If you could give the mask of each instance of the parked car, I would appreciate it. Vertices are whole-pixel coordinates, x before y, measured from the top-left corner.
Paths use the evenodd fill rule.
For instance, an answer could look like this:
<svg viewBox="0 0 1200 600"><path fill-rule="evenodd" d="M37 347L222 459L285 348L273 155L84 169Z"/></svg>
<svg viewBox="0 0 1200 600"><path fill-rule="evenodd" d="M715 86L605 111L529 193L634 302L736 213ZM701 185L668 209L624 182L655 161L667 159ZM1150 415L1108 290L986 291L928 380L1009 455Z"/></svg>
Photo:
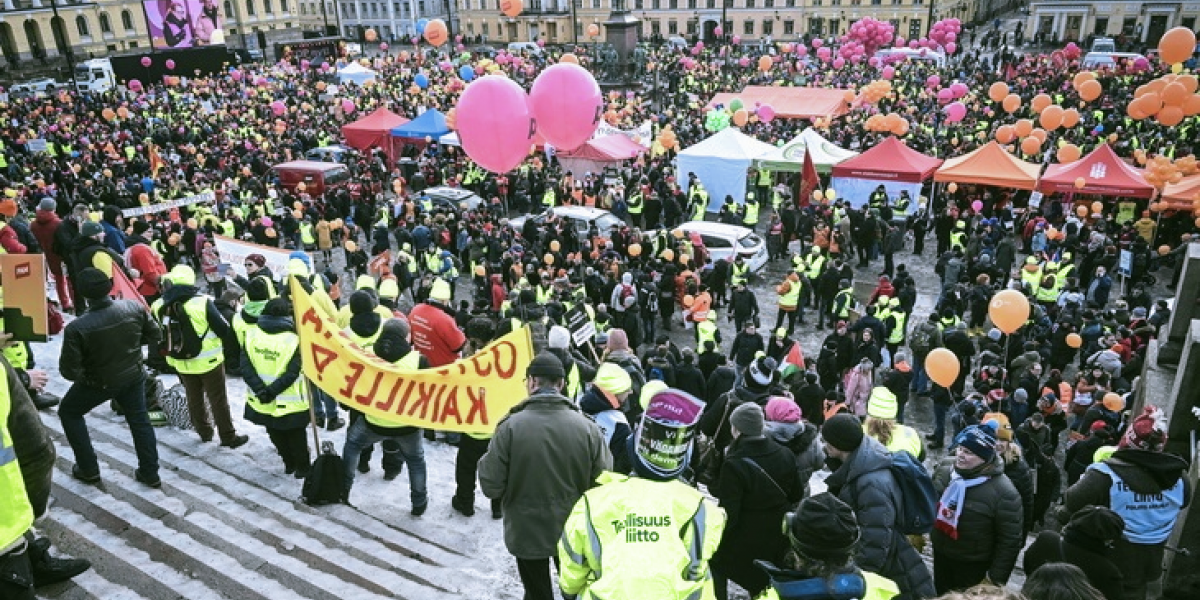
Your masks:
<svg viewBox="0 0 1200 600"><path fill-rule="evenodd" d="M611 237L613 231L622 228L625 223L609 211L592 207L580 206L558 206L537 215L529 216L521 216L510 220L510 224L517 232L521 231L527 218L533 219L536 223L543 224L551 213L561 219L565 219L572 223L581 238L587 234L593 224L601 236Z"/></svg>
<svg viewBox="0 0 1200 600"><path fill-rule="evenodd" d="M750 267L752 272L758 272L764 268L768 260L768 254L765 240L749 228L721 223L702 221L690 221L679 226L671 232L681 231L686 234L698 233L711 258L715 260L723 258L733 260L740 255Z"/></svg>
<svg viewBox="0 0 1200 600"><path fill-rule="evenodd" d="M329 145L311 149L306 152L305 156L308 160L322 162L328 162L344 164L348 164L358 153L356 149L341 145Z"/></svg>
<svg viewBox="0 0 1200 600"><path fill-rule="evenodd" d="M436 210L460 214L465 203L466 210L474 210L484 203L483 199L475 193L464 189L441 186L424 190L423 194L429 196L434 203Z"/></svg>
<svg viewBox="0 0 1200 600"><path fill-rule="evenodd" d="M513 42L508 44L507 49L508 52L513 55L519 55L523 52L530 54L532 56L541 56L543 53L543 48L534 42Z"/></svg>
<svg viewBox="0 0 1200 600"><path fill-rule="evenodd" d="M496 55L496 49L489 45L480 45L472 48L471 51L480 57L489 58L494 58Z"/></svg>
<svg viewBox="0 0 1200 600"><path fill-rule="evenodd" d="M50 94L57 88L65 87L65 85L56 81L51 78L37 78L13 85L10 89L10 94L17 96L24 96L31 95L36 96Z"/></svg>

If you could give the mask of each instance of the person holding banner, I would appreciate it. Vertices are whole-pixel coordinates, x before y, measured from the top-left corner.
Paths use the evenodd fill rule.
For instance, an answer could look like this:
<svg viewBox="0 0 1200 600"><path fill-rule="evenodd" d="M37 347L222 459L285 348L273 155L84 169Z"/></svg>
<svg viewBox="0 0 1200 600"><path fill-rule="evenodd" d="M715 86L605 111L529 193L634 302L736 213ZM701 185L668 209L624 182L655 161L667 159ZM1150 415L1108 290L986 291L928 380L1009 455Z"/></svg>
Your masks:
<svg viewBox="0 0 1200 600"><path fill-rule="evenodd" d="M526 388L530 395L498 423L489 449L479 462L479 480L485 496L502 502L506 548L515 557L526 600L553 600L555 596L550 578L549 561L559 562L556 546L566 521L577 501L602 473L612 468L612 458L599 427L580 412L579 408L561 393L566 376L561 360L544 351L531 361L526 371Z"/></svg>

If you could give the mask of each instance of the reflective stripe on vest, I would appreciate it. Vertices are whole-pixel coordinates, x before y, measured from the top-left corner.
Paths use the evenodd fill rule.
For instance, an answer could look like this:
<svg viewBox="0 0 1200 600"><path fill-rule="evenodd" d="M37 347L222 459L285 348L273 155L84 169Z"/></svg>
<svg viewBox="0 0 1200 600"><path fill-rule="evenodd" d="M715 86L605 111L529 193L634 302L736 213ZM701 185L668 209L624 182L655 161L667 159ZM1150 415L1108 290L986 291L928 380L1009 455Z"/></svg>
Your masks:
<svg viewBox="0 0 1200 600"><path fill-rule="evenodd" d="M16 453L8 427L8 418L12 408L10 391L8 387L7 378L0 377L0 553L19 542L33 524L33 510L30 504Z"/></svg>
<svg viewBox="0 0 1200 600"><path fill-rule="evenodd" d="M169 364L179 372L185 374L202 374L207 373L224 362L224 358L221 339L212 331L207 322L207 304L209 300L207 296L198 295L184 302L184 310L190 319L194 330L199 334L202 332L200 353L195 357L188 359L178 359L170 357L165 357ZM164 306L161 297L152 308L152 312L158 322L162 325L162 317L161 312Z"/></svg>
<svg viewBox="0 0 1200 600"><path fill-rule="evenodd" d="M898 344L904 341L906 330L906 326L907 314L902 311L896 311L891 314L895 319L895 324L892 331L887 340L888 344Z"/></svg>

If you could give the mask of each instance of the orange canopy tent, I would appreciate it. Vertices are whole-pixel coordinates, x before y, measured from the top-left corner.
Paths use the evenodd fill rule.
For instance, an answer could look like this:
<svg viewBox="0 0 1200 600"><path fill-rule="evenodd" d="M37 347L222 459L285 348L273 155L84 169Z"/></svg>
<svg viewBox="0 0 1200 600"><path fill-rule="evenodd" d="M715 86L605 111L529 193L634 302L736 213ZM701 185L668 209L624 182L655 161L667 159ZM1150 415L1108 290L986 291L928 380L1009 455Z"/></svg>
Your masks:
<svg viewBox="0 0 1200 600"><path fill-rule="evenodd" d="M1050 165L1038 185L1038 190L1047 194L1055 192L1138 198L1151 198L1155 192L1155 188L1145 180L1140 171L1124 162L1107 144L1102 144L1093 151L1079 160L1071 163ZM1076 181L1083 178L1083 188L1076 188Z"/></svg>
<svg viewBox="0 0 1200 600"><path fill-rule="evenodd" d="M363 118L342 127L342 133L348 145L361 151L366 151L374 147L390 150L392 146L391 139L391 129L411 121L403 116L397 115L386 108L380 108Z"/></svg>
<svg viewBox="0 0 1200 600"><path fill-rule="evenodd" d="M847 105L845 99L845 90L820 88L793 87L749 86L738 93L718 93L709 103L710 107L719 104L728 107L734 98L740 98L749 112L757 105L769 105L774 109L776 118L829 118L847 113Z"/></svg>
<svg viewBox="0 0 1200 600"><path fill-rule="evenodd" d="M1193 210L1197 199L1200 199L1200 174L1196 174L1184 178L1175 184L1170 184L1165 187L1159 201L1165 204L1165 208L1176 210Z"/></svg>
<svg viewBox="0 0 1200 600"><path fill-rule="evenodd" d="M994 140L986 145L968 154L947 160L934 174L934 181L939 182L951 182L1004 187L1023 190L1035 190L1042 165L1022 161L1007 152Z"/></svg>

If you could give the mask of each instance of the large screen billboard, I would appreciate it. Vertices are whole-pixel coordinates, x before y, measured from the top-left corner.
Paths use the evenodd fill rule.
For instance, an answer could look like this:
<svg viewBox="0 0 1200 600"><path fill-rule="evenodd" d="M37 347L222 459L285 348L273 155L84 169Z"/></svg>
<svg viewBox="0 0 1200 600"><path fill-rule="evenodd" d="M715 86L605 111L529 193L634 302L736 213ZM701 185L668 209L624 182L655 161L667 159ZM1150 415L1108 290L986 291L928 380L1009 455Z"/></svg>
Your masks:
<svg viewBox="0 0 1200 600"><path fill-rule="evenodd" d="M153 49L161 49L188 48L193 47L225 44L222 26L226 23L219 0L143 0L143 5L152 40Z"/></svg>

